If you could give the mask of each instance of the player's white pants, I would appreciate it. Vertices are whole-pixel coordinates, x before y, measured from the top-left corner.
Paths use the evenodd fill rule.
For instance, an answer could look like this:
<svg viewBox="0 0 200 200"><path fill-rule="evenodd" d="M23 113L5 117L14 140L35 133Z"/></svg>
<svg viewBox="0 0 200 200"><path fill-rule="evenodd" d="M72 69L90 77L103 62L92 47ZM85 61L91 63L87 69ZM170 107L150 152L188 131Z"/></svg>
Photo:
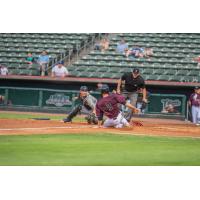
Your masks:
<svg viewBox="0 0 200 200"><path fill-rule="evenodd" d="M199 123L200 123L200 107L194 106L192 106L192 119L193 123L196 123L194 124Z"/></svg>
<svg viewBox="0 0 200 200"><path fill-rule="evenodd" d="M129 124L127 120L123 117L121 113L119 113L116 119L109 119L109 118L105 120L104 124L102 125L106 128L107 127L110 127L121 128L125 126L129 126Z"/></svg>

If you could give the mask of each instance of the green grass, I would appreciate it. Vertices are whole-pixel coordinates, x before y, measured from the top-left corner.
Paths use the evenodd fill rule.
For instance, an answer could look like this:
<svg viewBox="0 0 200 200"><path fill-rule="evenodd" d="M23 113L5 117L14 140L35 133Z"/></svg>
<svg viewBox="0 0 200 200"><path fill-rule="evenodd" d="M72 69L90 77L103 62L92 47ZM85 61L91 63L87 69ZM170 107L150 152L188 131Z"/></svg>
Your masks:
<svg viewBox="0 0 200 200"><path fill-rule="evenodd" d="M66 116L64 115L62 116L58 115L54 114L56 115L40 114L36 115L38 114L27 113L14 113L10 112L12 113L0 113L0 119L29 119L38 117L49 118L52 120L61 120ZM85 121L83 117L81 116L77 116L79 117L75 117L73 121L76 122L78 122Z"/></svg>
<svg viewBox="0 0 200 200"><path fill-rule="evenodd" d="M98 166L136 166L140 165L147 166L152 165L161 166L165 165L167 166L171 165L175 166L190 165L200 165L200 139L184 138L176 138L160 137L117 135L99 133L99 134L90 135L86 134L76 135L71 134L65 135L42 135L20 136L0 136L0 165L26 165L30 166L37 165L53 165Z"/></svg>
<svg viewBox="0 0 200 200"><path fill-rule="evenodd" d="M185 138L161 137L139 136L120 135L96 133L92 135L86 134L77 135L71 134L64 135L60 134L54 135L40 135L14 136L0 136L0 165L4 166L7 165L26 165L30 166L37 165L59 165L94 166L136 166L140 165L147 166L181 166L185 165L189 166L194 165L200 165L200 139ZM48 117L54 120L60 120L64 117L57 115L39 115L31 114L0 113L0 119L29 119L35 117ZM83 117L77 117L74 121L84 121Z"/></svg>

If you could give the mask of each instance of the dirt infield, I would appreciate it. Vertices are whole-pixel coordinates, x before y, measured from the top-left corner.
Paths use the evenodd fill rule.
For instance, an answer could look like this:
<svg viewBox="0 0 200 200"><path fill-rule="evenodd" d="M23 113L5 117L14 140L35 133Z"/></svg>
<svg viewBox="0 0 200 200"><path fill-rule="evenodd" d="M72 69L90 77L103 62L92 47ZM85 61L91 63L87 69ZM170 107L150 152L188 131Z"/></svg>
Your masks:
<svg viewBox="0 0 200 200"><path fill-rule="evenodd" d="M151 135L185 137L191 137L200 138L200 128L190 123L176 120L151 119L134 119L134 121L138 121L142 122L143 126L142 127L138 126L134 126L131 128L117 129L111 128L107 129L101 128L97 128L97 126L91 125L84 123L69 123L65 124L62 122L54 120L42 121L35 120L29 119L19 119L15 120L11 119L0 119L0 135L11 135L46 134L70 134L68 133L80 134L89 133L87 134L100 133L125 134L136 135Z"/></svg>

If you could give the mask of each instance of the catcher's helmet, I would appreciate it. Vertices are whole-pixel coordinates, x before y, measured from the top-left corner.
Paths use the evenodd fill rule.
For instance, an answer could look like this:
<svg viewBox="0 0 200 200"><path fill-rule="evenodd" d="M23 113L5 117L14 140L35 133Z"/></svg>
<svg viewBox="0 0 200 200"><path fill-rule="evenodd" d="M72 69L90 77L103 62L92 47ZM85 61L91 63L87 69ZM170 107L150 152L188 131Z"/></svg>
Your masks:
<svg viewBox="0 0 200 200"><path fill-rule="evenodd" d="M109 86L107 84L103 84L101 88L101 94L105 93L109 93Z"/></svg>
<svg viewBox="0 0 200 200"><path fill-rule="evenodd" d="M88 87L86 86L81 86L80 89L80 91L88 92Z"/></svg>

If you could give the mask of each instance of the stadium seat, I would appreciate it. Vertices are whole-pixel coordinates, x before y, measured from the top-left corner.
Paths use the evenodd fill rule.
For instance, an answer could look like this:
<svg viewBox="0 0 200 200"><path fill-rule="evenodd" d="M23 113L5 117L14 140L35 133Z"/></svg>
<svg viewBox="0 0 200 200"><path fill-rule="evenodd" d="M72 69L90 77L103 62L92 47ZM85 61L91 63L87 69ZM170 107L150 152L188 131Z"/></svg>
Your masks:
<svg viewBox="0 0 200 200"><path fill-rule="evenodd" d="M189 73L188 72L187 70L178 70L176 74L177 75L178 75L181 76L179 75L185 76Z"/></svg>
<svg viewBox="0 0 200 200"><path fill-rule="evenodd" d="M148 75L147 77L146 75L146 80L157 80L158 78L158 76L156 75Z"/></svg>
<svg viewBox="0 0 200 200"><path fill-rule="evenodd" d="M174 75L176 72L176 70L168 69L169 70L165 70L165 74L168 75Z"/></svg>
<svg viewBox="0 0 200 200"><path fill-rule="evenodd" d="M162 75L158 76L157 80L164 81L169 81L170 80L170 76L168 75Z"/></svg>

